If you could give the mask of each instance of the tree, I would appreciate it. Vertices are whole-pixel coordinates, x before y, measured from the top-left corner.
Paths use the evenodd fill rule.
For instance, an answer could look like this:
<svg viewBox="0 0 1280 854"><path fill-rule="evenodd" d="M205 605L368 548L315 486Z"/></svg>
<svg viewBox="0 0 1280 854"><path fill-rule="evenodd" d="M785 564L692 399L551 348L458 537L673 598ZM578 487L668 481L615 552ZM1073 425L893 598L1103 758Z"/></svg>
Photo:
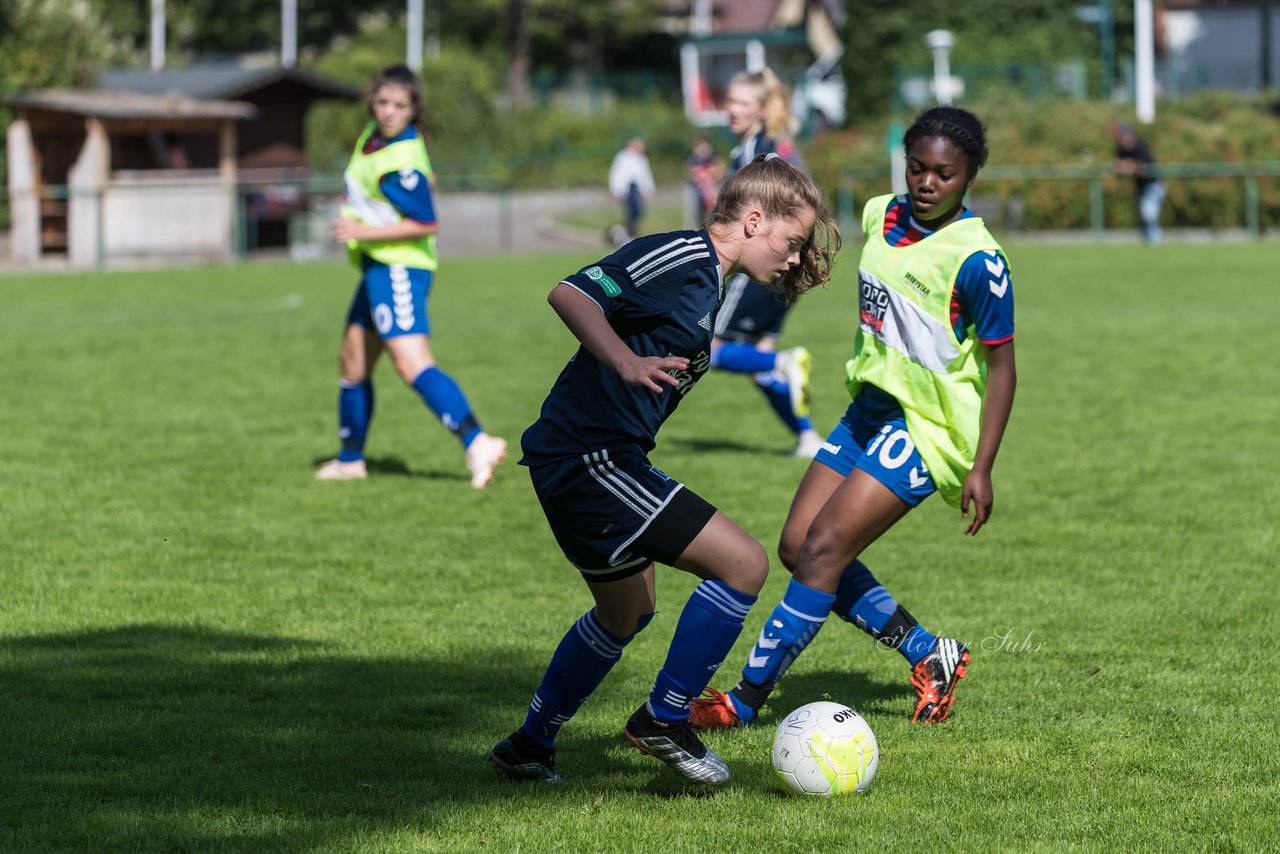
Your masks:
<svg viewBox="0 0 1280 854"><path fill-rule="evenodd" d="M1097 28L1076 18L1074 3L1045 3L1040 0L970 0L962 5L944 0L916 0L908 6L893 0L860 0L846 27L846 49L841 65L848 85L848 114L854 122L885 115L893 106L896 67L904 63L929 63L932 57L924 43L924 33L934 29L948 29L957 36L951 64L1011 62L1041 63L1059 58L1082 57L1092 59L1098 52ZM1006 29L1008 37L993 38L992 22L1016 24L1016 30Z"/></svg>
<svg viewBox="0 0 1280 854"><path fill-rule="evenodd" d="M506 81L508 96L513 107L522 108L529 104L531 96L529 78L531 67L531 52L526 0L508 0L507 31L507 68Z"/></svg>

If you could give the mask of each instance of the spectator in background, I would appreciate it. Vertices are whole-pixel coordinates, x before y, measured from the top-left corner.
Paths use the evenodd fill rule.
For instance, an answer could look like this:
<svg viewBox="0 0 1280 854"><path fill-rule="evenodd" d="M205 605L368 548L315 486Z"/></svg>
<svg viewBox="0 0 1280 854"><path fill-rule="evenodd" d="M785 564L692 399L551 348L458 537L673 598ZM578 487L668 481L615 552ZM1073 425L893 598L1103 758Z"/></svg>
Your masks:
<svg viewBox="0 0 1280 854"><path fill-rule="evenodd" d="M1147 143L1137 135L1130 125L1120 122L1111 124L1111 133L1117 144L1112 167L1117 174L1133 176L1138 214L1144 240L1149 244L1155 245L1160 242L1162 234L1159 222L1160 212L1165 193L1164 186L1159 179L1154 158Z"/></svg>
<svg viewBox="0 0 1280 854"><path fill-rule="evenodd" d="M707 134L699 132L693 136L690 155L685 164L685 173L694 197L695 227L700 226L703 219L715 206L719 184L725 173L726 167L724 160L717 154Z"/></svg>
<svg viewBox="0 0 1280 854"><path fill-rule="evenodd" d="M611 165L608 178L610 192L621 204L624 217L621 231L610 229L610 239L615 245L620 246L637 236L640 221L644 214L647 201L653 196L655 186L649 162L645 152L645 143L642 137L633 135L615 156Z"/></svg>

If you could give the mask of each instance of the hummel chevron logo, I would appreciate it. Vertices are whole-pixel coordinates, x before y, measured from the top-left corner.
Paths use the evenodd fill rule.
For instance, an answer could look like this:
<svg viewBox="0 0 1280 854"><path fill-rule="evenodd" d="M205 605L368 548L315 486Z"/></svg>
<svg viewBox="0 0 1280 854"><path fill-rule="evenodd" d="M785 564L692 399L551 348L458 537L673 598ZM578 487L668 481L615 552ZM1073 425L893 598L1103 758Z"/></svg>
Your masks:
<svg viewBox="0 0 1280 854"><path fill-rule="evenodd" d="M1002 298L1007 291L1009 283L1005 265L1003 259L997 257L993 260L984 260L985 265L992 278L989 284L990 291L998 298Z"/></svg>
<svg viewBox="0 0 1280 854"><path fill-rule="evenodd" d="M761 650L766 651L777 649L780 644L780 639L775 638L771 639L766 637L762 629L756 646ZM754 647L752 651L749 655L748 662L748 666L752 668L758 668L763 667L768 664L769 658L767 654L756 656Z"/></svg>
<svg viewBox="0 0 1280 854"><path fill-rule="evenodd" d="M912 467L909 473L910 484L913 489L921 487L928 483L928 479L927 472L920 474L917 467Z"/></svg>

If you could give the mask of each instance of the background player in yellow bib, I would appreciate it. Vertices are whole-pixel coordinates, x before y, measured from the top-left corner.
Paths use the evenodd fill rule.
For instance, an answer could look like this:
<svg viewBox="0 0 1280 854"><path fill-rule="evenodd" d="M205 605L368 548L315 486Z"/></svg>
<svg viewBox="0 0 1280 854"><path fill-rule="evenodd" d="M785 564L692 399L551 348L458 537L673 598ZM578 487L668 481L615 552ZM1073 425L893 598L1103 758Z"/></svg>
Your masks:
<svg viewBox="0 0 1280 854"><path fill-rule="evenodd" d="M920 115L905 136L907 195L874 197L862 215L865 238L859 270L859 323L846 377L853 401L814 459L799 487L782 534L778 554L793 576L782 601L770 615L735 689L693 702L690 722L705 729L750 723L782 675L834 612L907 658L917 696L911 721L928 724L945 720L951 708L955 685L964 676L970 653L960 640L932 635L883 588L858 556L934 490L969 519L965 534L976 534L990 517L993 504L991 472L1011 409L1016 383L1013 341L1013 295L1007 260L981 220L962 204L987 156L984 128L976 117L963 109L939 106Z"/></svg>
<svg viewBox="0 0 1280 854"><path fill-rule="evenodd" d="M433 177L426 146L416 124L423 105L417 76L403 64L379 70L370 85L369 108L372 118L357 143L344 175L344 199L340 217L331 224L335 239L344 242L361 275L349 312L340 352L339 434L342 444L340 454L315 472L319 480L342 480L366 477L364 446L374 408L373 368L384 350L389 352L395 369L462 444L473 487L483 488L493 480L493 470L506 456L507 442L484 433L458 383L437 366L430 345L427 303L438 261L435 244L437 225L431 186Z"/></svg>

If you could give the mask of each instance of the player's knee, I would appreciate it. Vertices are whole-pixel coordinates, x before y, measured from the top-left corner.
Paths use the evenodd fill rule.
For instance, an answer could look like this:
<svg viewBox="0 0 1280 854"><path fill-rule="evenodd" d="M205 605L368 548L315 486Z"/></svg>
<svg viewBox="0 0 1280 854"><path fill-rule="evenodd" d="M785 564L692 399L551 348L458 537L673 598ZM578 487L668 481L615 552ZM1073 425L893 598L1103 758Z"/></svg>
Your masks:
<svg viewBox="0 0 1280 854"><path fill-rule="evenodd" d="M596 612L597 618L607 631L627 643L647 627L654 617L654 611L636 615L633 611L622 613L616 613L606 612L597 605Z"/></svg>
<svg viewBox="0 0 1280 854"><path fill-rule="evenodd" d="M735 569L734 578L730 581L730 585L742 592L757 595L762 588L767 577L769 566L769 559L766 551L760 544L752 540L750 546L744 549L743 553Z"/></svg>
<svg viewBox="0 0 1280 854"><path fill-rule="evenodd" d="M624 639L628 642L632 639L647 627L655 616L655 612L651 611L641 615L637 618L633 629Z"/></svg>
<svg viewBox="0 0 1280 854"><path fill-rule="evenodd" d="M805 532L789 527L784 527L778 546L778 555L783 565L790 572L794 574L805 538Z"/></svg>
<svg viewBox="0 0 1280 854"><path fill-rule="evenodd" d="M850 562L857 556L856 552L851 554L848 545L835 532L816 526L809 530L798 551L792 571L797 581L810 586L826 587L830 583L838 579Z"/></svg>

